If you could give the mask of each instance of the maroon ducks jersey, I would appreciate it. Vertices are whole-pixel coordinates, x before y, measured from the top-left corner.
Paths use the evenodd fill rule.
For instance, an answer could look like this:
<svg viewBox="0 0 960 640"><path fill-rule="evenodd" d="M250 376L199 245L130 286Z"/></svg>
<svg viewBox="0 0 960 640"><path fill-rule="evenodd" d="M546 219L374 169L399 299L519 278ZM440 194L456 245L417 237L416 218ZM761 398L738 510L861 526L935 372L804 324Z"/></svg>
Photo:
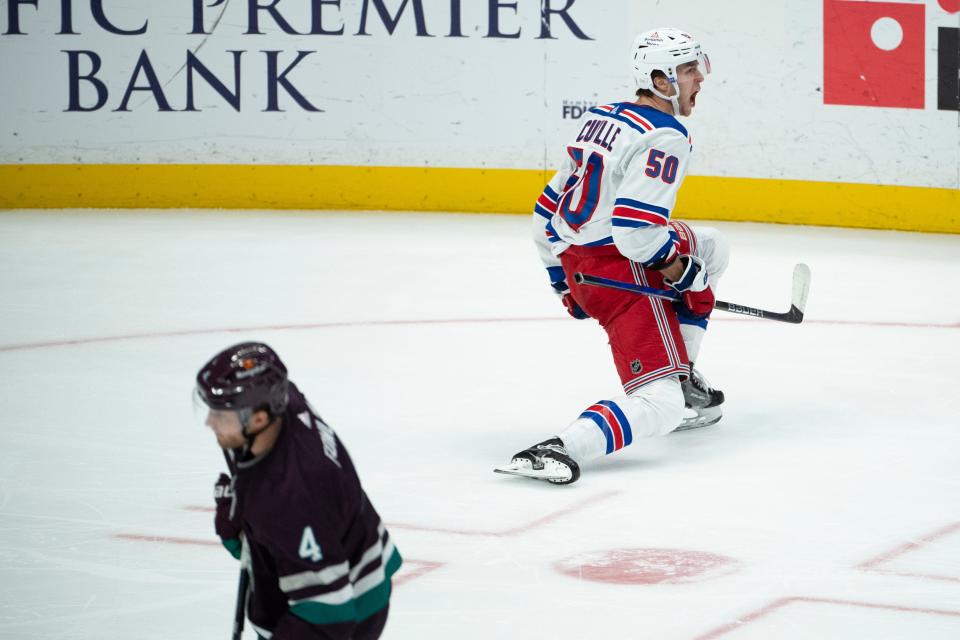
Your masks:
<svg viewBox="0 0 960 640"><path fill-rule="evenodd" d="M250 554L252 581L247 613L252 624L263 637L301 638L314 637L310 630L315 624L348 631L353 625L386 608L389 600L392 578L402 561L377 512L364 493L350 457L335 433L314 411L291 381L289 404L282 418L284 424L274 448L262 456L246 461L227 460L234 474L238 509Z"/></svg>

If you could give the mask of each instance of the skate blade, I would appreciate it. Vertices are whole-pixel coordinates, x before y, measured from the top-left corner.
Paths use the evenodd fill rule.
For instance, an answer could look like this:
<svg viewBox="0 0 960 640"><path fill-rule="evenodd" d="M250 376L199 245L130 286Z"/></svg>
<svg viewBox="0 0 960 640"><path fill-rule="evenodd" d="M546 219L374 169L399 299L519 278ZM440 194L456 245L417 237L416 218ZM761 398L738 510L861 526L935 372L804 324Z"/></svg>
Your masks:
<svg viewBox="0 0 960 640"><path fill-rule="evenodd" d="M564 482L569 480L572 474L569 470L563 471L555 468L551 470L548 465L543 469L537 470L513 464L494 467L494 472L511 475L552 482Z"/></svg>
<svg viewBox="0 0 960 640"><path fill-rule="evenodd" d="M713 425L720 421L722 417L722 411L720 406L702 409L700 413L683 419L678 427L674 431L682 431L700 428Z"/></svg>

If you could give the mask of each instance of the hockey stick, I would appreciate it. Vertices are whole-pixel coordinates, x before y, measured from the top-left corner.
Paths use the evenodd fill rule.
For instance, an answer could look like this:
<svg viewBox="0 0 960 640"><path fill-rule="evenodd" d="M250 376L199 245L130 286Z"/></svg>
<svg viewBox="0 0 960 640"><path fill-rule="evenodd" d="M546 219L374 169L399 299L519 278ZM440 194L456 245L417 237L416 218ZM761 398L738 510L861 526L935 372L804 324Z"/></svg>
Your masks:
<svg viewBox="0 0 960 640"><path fill-rule="evenodd" d="M249 585L249 575L246 568L241 568L240 572L233 629L232 640L241 640L245 618L245 612L246 598Z"/></svg>
<svg viewBox="0 0 960 640"><path fill-rule="evenodd" d="M715 309L743 315L795 324L802 323L809 290L811 275L809 267L802 263L795 266L793 276L793 286L790 310L783 312L775 312L719 300L715 301ZM616 289L653 297L676 301L680 300L680 295L675 291L654 288L577 272L573 279L579 284Z"/></svg>

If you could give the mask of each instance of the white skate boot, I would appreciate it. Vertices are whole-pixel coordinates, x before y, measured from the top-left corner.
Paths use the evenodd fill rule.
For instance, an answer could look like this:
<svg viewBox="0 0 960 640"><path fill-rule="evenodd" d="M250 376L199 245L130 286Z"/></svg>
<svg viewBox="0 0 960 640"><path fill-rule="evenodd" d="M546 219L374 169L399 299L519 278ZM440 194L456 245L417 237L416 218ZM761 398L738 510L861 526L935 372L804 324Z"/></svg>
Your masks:
<svg viewBox="0 0 960 640"><path fill-rule="evenodd" d="M569 484L575 482L580 476L579 465L569 456L561 439L554 437L515 454L509 464L494 468L495 472L526 477L540 480L544 480L554 484Z"/></svg>

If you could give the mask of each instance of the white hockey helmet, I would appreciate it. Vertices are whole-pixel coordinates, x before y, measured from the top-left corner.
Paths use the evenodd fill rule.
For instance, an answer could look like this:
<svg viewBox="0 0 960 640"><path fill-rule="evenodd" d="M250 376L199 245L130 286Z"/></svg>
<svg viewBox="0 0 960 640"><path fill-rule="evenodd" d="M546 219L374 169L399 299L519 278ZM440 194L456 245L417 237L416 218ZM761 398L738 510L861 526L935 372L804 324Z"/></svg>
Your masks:
<svg viewBox="0 0 960 640"><path fill-rule="evenodd" d="M670 83L676 85L676 69L679 65L695 61L700 62L700 71L706 75L712 71L708 56L702 51L700 43L691 35L679 29L666 27L643 32L638 35L631 50L631 64L636 88L648 90L673 103L675 113L680 113L676 97L671 98L657 91L653 82L653 71L660 71L665 75Z"/></svg>

